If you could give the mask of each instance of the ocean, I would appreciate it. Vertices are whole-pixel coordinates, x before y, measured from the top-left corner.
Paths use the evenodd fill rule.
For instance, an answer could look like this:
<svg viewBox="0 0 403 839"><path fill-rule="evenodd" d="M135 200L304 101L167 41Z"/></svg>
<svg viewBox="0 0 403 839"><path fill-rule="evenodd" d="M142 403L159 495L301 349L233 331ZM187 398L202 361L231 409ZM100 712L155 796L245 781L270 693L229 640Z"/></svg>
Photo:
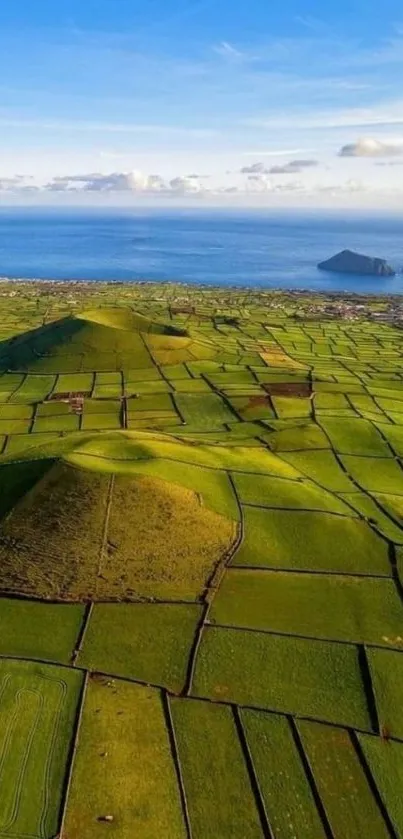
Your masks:
<svg viewBox="0 0 403 839"><path fill-rule="evenodd" d="M345 291L367 293L403 293L403 217L393 217L336 213L194 210L171 211L29 209L1 207L0 212L0 277L42 279L179 281L224 286L306 289L321 291ZM317 263L345 248L388 259L399 273L394 278L362 277L328 274L317 270Z"/></svg>

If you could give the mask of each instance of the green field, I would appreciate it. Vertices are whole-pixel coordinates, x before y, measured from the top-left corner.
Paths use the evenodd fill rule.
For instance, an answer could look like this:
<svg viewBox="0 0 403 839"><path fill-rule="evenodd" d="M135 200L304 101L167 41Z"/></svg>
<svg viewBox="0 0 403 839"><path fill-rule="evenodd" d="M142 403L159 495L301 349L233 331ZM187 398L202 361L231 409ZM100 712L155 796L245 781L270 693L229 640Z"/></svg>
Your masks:
<svg viewBox="0 0 403 839"><path fill-rule="evenodd" d="M113 817L112 831L124 839L140 836L149 839L163 835L171 839L185 839L186 835L175 768L171 753L162 702L159 692L122 682L112 682L108 679L92 678L89 683L83 709L78 746L74 764L74 771L65 821L65 835L91 839L104 835L108 825L102 819L108 815Z"/></svg>
<svg viewBox="0 0 403 839"><path fill-rule="evenodd" d="M403 835L403 377L401 330L371 314L389 311L387 298L343 299L312 294L190 287L171 284L46 284L1 282L0 344L0 836L13 839L90 839L110 835L122 839L398 839Z"/></svg>
<svg viewBox="0 0 403 839"><path fill-rule="evenodd" d="M260 839L262 832L244 757L230 707L216 706L202 702L174 700L172 704L172 714L182 768L185 791L189 805L190 822L194 839L241 839L247 836L251 839Z"/></svg>
<svg viewBox="0 0 403 839"><path fill-rule="evenodd" d="M0 726L1 772L0 831L3 836L27 836L54 837L57 831L70 747L82 682L82 673L66 668L48 667L28 662L3 659L0 663Z"/></svg>

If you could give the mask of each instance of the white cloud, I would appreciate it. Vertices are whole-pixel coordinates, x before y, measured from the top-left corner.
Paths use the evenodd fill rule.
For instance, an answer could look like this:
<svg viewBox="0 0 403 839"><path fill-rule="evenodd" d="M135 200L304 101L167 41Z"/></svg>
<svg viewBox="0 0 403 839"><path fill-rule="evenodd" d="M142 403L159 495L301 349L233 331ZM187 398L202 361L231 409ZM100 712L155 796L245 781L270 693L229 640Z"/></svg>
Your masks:
<svg viewBox="0 0 403 839"><path fill-rule="evenodd" d="M362 138L353 143L345 145L339 151L339 157L363 157L368 158L387 157L399 155L403 154L403 144L385 142L371 138Z"/></svg>
<svg viewBox="0 0 403 839"><path fill-rule="evenodd" d="M182 176L176 176L167 182L160 174L147 175L139 171L117 172L107 174L96 173L59 176L54 178L44 186L45 191L56 192L88 192L111 193L164 194L175 194L179 195L198 194L206 191L200 182L201 175L193 174Z"/></svg>
<svg viewBox="0 0 403 839"><path fill-rule="evenodd" d="M284 174L294 174L299 173L305 169L317 166L319 161L313 160L307 160L294 160L282 165L276 165L270 168L269 173L273 175Z"/></svg>
<svg viewBox="0 0 403 839"><path fill-rule="evenodd" d="M300 181L289 181L278 183L274 183L267 175L261 174L253 174L248 176L247 182L247 192L251 193L273 193L275 194L287 192L305 192L307 187Z"/></svg>
<svg viewBox="0 0 403 839"><path fill-rule="evenodd" d="M95 192L136 192L159 191L165 188L165 184L162 178L158 175L146 175L137 171L131 172L116 172L109 174L96 173L71 175L56 177L49 183L45 187L45 189L56 192L76 191Z"/></svg>
<svg viewBox="0 0 403 839"><path fill-rule="evenodd" d="M354 179L350 179L340 184L320 185L316 188L319 193L326 193L330 195L338 195L355 193L366 192L367 190L366 186L361 181Z"/></svg>
<svg viewBox="0 0 403 839"><path fill-rule="evenodd" d="M226 41L222 41L217 45L213 47L214 51L219 55L227 59L237 60L245 58L244 54L236 48L230 43Z"/></svg>
<svg viewBox="0 0 403 839"><path fill-rule="evenodd" d="M296 174L301 172L305 169L311 168L318 165L318 161L311 159L296 159L286 163L277 165L267 168L263 162L257 162L241 168L240 174L255 175L268 175L291 174Z"/></svg>
<svg viewBox="0 0 403 839"><path fill-rule="evenodd" d="M205 191L199 182L198 177L193 175L189 176L178 176L170 180L169 185L172 192L182 195L189 194L199 194Z"/></svg>
<svg viewBox="0 0 403 839"><path fill-rule="evenodd" d="M33 185L31 176L18 175L8 177L0 177L0 192L8 192L13 193L17 192L22 193L33 192L37 190L37 186Z"/></svg>
<svg viewBox="0 0 403 839"><path fill-rule="evenodd" d="M262 174L249 174L247 178L247 192L270 192L273 190L273 186L269 178L265 174L261 173Z"/></svg>
<svg viewBox="0 0 403 839"><path fill-rule="evenodd" d="M268 170L262 162L257 162L252 164L242 167L240 171L241 174L253 175L258 174L268 174Z"/></svg>

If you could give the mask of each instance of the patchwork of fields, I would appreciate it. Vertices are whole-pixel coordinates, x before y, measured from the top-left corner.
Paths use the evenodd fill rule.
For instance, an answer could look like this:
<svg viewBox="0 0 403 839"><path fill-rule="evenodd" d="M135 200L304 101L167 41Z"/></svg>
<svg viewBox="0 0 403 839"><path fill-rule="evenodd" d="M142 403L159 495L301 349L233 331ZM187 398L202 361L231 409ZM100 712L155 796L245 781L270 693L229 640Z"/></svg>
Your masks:
<svg viewBox="0 0 403 839"><path fill-rule="evenodd" d="M0 836L16 839L91 839L111 835L124 839L382 839L403 837L403 352L400 330L370 320L311 317L307 299L293 295L147 285L65 286L59 290L21 286L18 297L1 297L0 359Z"/></svg>

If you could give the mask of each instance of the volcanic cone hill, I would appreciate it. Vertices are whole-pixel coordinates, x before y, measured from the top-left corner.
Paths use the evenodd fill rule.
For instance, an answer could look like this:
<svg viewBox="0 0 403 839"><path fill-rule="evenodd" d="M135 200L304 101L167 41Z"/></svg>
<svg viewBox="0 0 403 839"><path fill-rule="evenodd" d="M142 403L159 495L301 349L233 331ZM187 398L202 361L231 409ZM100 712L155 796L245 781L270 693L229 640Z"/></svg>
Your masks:
<svg viewBox="0 0 403 839"><path fill-rule="evenodd" d="M130 472L121 462L121 474L107 472L113 464L101 453L90 469L62 460L46 459L32 463L5 465L0 470L6 470L5 481L14 487L12 500L3 499L4 516L0 521L0 588L10 593L57 601L118 600L186 600L191 602L201 597L215 568L225 558L236 538L237 526L233 520L212 510L194 490L155 475ZM95 471L102 457L103 471Z"/></svg>
<svg viewBox="0 0 403 839"><path fill-rule="evenodd" d="M214 357L216 350L208 341L195 340L186 330L156 321L126 309L105 308L97 310L91 310L53 322L0 344L0 370L32 371L36 373L102 371L110 371L133 367L152 367L154 362L174 363Z"/></svg>

